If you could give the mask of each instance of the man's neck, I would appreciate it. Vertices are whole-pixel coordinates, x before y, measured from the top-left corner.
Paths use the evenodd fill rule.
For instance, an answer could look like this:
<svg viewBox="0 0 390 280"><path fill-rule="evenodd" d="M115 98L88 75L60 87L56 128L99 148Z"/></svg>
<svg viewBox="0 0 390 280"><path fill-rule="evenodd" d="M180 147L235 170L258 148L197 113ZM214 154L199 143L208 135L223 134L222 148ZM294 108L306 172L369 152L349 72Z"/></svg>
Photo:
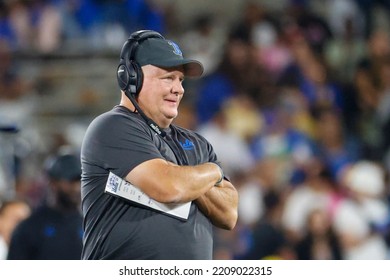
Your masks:
<svg viewBox="0 0 390 280"><path fill-rule="evenodd" d="M123 93L122 92L121 100L119 105L126 107L128 109L133 112L137 112L137 110L129 98ZM165 120L167 121L161 120L157 120L153 119L144 112L144 114L162 129L167 128L169 127L172 122L173 121Z"/></svg>
<svg viewBox="0 0 390 280"><path fill-rule="evenodd" d="M120 103L119 105L123 106L130 110L131 111L135 112L136 110L136 109L132 103L127 96L123 93L122 94L121 98Z"/></svg>

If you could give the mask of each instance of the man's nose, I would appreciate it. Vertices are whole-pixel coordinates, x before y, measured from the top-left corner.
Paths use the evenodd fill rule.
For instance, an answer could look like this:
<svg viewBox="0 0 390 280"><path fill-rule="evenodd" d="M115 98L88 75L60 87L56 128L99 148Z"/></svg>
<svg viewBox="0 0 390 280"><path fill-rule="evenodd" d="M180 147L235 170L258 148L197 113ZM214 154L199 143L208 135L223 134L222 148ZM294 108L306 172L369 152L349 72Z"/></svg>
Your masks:
<svg viewBox="0 0 390 280"><path fill-rule="evenodd" d="M184 88L181 81L175 81L173 85L172 92L178 95L180 95L184 94Z"/></svg>

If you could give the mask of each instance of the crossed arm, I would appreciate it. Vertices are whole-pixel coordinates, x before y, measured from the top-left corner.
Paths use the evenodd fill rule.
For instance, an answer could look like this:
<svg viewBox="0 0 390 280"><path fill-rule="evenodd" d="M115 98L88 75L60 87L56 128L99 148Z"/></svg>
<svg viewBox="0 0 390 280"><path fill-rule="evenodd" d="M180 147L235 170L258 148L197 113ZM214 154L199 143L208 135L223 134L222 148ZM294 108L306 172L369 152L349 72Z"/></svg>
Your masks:
<svg viewBox="0 0 390 280"><path fill-rule="evenodd" d="M194 201L200 209L211 221L215 226L227 229L233 229L237 220L238 195L236 190L232 184L227 180L223 180L219 186L214 186L221 176L220 168L215 164L211 163L206 163L194 166L180 166L161 159L152 159L141 164L134 168L126 177L129 182L141 188L143 192L153 199L163 203L172 203Z"/></svg>
<svg viewBox="0 0 390 280"><path fill-rule="evenodd" d="M212 188L204 194L195 200L198 206L205 215L208 216L212 223L216 226L225 229L230 230L234 228L236 224L238 217L237 209L238 207L238 194L232 183L226 180L223 180L221 185L217 187Z"/></svg>

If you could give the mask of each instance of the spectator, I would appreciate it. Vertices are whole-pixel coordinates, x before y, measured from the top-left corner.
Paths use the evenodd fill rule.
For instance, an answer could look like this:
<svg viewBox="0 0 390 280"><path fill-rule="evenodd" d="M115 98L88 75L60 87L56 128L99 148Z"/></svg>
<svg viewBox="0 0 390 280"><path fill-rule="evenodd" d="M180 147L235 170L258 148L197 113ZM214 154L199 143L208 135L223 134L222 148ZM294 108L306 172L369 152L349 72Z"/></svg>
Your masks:
<svg viewBox="0 0 390 280"><path fill-rule="evenodd" d="M317 55L321 55L328 40L332 38L333 36L331 29L327 21L322 16L317 13L314 13L309 7L309 1L303 0L290 0L288 6L287 16L291 22L290 24L295 25L299 30L314 51Z"/></svg>
<svg viewBox="0 0 390 280"><path fill-rule="evenodd" d="M390 2L386 0L355 0L363 15L363 20L365 21L364 32L365 37L368 38L372 35L373 30L376 28L378 23L378 19L374 13L376 8L382 8L388 14L390 11Z"/></svg>
<svg viewBox="0 0 390 280"><path fill-rule="evenodd" d="M350 164L355 162L363 157L360 141L353 135L349 134L345 127L340 111L334 109L326 106L321 108L321 106L313 110L313 115L316 122L316 137L315 139L317 148L316 149L318 154L321 159L328 167L334 179L338 180L340 175L344 168Z"/></svg>
<svg viewBox="0 0 390 280"><path fill-rule="evenodd" d="M99 32L98 30L102 23L102 18L99 13L96 2L92 0L75 0L67 1L59 0L59 5L57 6L61 14L62 20L62 34L64 43L70 43L71 47L80 41L81 41L82 46L89 47L91 43L87 41L89 40L93 43L94 35Z"/></svg>
<svg viewBox="0 0 390 280"><path fill-rule="evenodd" d="M233 126L232 121L228 111L230 109L227 105L220 109L222 111L215 113L211 120L206 123L199 126L198 131L200 134L207 138L214 147L220 158L221 164L228 174L234 174L248 171L254 165L254 160L245 137L245 133L241 134L238 125ZM246 116L246 123L255 126L259 125L260 121L257 116L256 112L252 113L250 107L247 107L245 112ZM246 106L242 104L236 106L243 106L242 110ZM241 100L237 98L236 102ZM240 116L235 116L236 118L240 118ZM231 99L228 101L232 101L235 99Z"/></svg>
<svg viewBox="0 0 390 280"><path fill-rule="evenodd" d="M288 240L294 245L298 244L305 237L306 231L306 227L309 215L316 209L321 209L325 211L329 214L332 214L334 205L337 204L340 199L340 193L337 187L339 187L333 179L329 170L319 158L313 158L306 163L304 171L304 180L291 189L286 198L282 215L282 224L286 232Z"/></svg>
<svg viewBox="0 0 390 280"><path fill-rule="evenodd" d="M341 111L344 107L344 96L340 86L333 80L329 73L327 66L324 62L322 58L313 55L312 59L308 60L302 67L302 79L300 83L300 88L303 94L308 101L310 108L313 108L319 106L330 106Z"/></svg>
<svg viewBox="0 0 390 280"><path fill-rule="evenodd" d="M385 30L379 29L371 34L367 41L368 51L365 57L364 57L359 61L354 78L354 85L357 91L358 116L357 120L359 125L358 135L363 145L365 157L376 161L381 159L383 155L383 149L381 141L382 127L378 125L376 112L379 105L380 99L384 89L381 89L387 81L381 81L384 72L380 73L384 61L386 61L390 55L390 36Z"/></svg>
<svg viewBox="0 0 390 280"><path fill-rule="evenodd" d="M221 110L224 103L231 98L242 93L250 96L256 105L267 102L271 103L274 97L270 96L269 100L263 96L265 93L260 89L267 83L267 79L261 68L253 58L252 47L238 37L232 36L228 38L223 51L223 56L216 70L208 75L199 85L199 90L195 106L199 124L203 124L211 119L215 113Z"/></svg>
<svg viewBox="0 0 390 280"><path fill-rule="evenodd" d="M306 232L303 237L303 239L298 242L296 246L297 258L301 260L339 260L343 259L343 252L339 238L333 227L331 217L327 211L323 209L314 209L308 214L306 226L305 225Z"/></svg>
<svg viewBox="0 0 390 280"><path fill-rule="evenodd" d="M365 54L366 49L365 45L364 28L364 19L355 0L330 0L325 2L328 8L327 15L327 19L334 35L328 43L326 47L325 54L330 65L334 66L333 70L337 71L337 76L343 81L346 79L351 81L353 71L358 59Z"/></svg>
<svg viewBox="0 0 390 280"><path fill-rule="evenodd" d="M51 52L56 50L60 47L62 28L62 19L58 8L53 1L46 0L32 1L25 1L18 0L14 1L8 1L8 20L15 37L17 50L28 51L35 51L45 53Z"/></svg>
<svg viewBox="0 0 390 280"><path fill-rule="evenodd" d="M274 190L268 190L263 197L265 208L265 212L263 216L254 226L252 236L252 245L246 255L243 256L243 259L253 259L257 260L274 258L281 259L295 259L296 255L285 234L281 221L281 217L283 206L283 199L280 193Z"/></svg>
<svg viewBox="0 0 390 280"><path fill-rule="evenodd" d="M390 128L390 55L385 57L379 67L380 82L379 85L379 97L378 104L375 111L375 121L377 124L380 135L379 144L380 144L379 149L381 156L377 159L384 163L389 169L390 167L389 162L386 163L386 158L390 158L390 136L388 132Z"/></svg>
<svg viewBox="0 0 390 280"><path fill-rule="evenodd" d="M294 114L289 110L289 106L279 104L273 109L263 112L265 124L262 130L252 138L251 144L251 150L258 165L267 170L272 174L272 183L268 183L281 189L288 186L296 168L310 160L314 153L314 146L312 140L308 134L294 126Z"/></svg>
<svg viewBox="0 0 390 280"><path fill-rule="evenodd" d="M201 61L204 66L204 76L206 76L215 70L221 59L221 50L226 40L224 32L217 24L216 20L213 16L208 14L204 15L202 13L195 21L192 28L182 35L181 39L184 53L188 56Z"/></svg>
<svg viewBox="0 0 390 280"><path fill-rule="evenodd" d="M70 153L61 153L48 159L46 168L50 189L47 198L43 203L43 205L34 210L30 217L19 224L15 230L12 236L8 255L8 259L34 260L61 260L80 259L82 247L82 219L80 211L80 185L81 169L79 157Z"/></svg>
<svg viewBox="0 0 390 280"><path fill-rule="evenodd" d="M389 210L386 204L384 196L385 186L383 168L373 161L362 160L349 166L343 173L343 185L348 195L345 199L341 200L335 208L333 218L334 227L336 232L340 237L342 247L345 253L345 259L350 260L382 260L388 258L388 249L384 237L384 230L388 229L389 214Z"/></svg>

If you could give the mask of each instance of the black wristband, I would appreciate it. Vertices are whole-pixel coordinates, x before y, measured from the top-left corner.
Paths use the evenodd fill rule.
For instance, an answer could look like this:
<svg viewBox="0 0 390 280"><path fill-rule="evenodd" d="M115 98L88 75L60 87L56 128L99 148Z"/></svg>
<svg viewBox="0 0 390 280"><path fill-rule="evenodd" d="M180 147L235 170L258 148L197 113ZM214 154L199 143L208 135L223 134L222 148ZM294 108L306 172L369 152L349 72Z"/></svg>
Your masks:
<svg viewBox="0 0 390 280"><path fill-rule="evenodd" d="M218 164L214 163L215 164L217 165L220 171L221 175L220 179L213 185L217 187L220 185L224 178L224 173L222 169Z"/></svg>

